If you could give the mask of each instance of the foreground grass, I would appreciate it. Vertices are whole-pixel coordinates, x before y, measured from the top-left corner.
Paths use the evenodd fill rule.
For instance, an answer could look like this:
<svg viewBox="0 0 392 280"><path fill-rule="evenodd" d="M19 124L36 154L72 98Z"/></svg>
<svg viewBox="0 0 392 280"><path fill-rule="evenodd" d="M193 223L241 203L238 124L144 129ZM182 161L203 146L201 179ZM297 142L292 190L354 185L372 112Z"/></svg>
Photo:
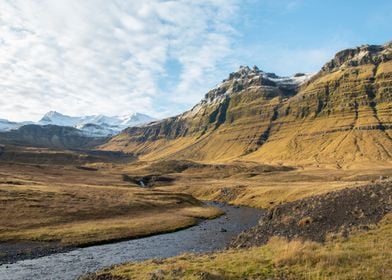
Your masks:
<svg viewBox="0 0 392 280"><path fill-rule="evenodd" d="M368 231L357 232L347 239L331 239L323 245L317 243L297 240L289 242L279 238L272 238L265 246L242 250L230 250L213 254L197 255L188 254L173 258L162 260L154 260L138 263L133 263L122 265L100 272L91 279L100 279L99 275L103 277L122 277L126 279L392 279L392 214L388 214L379 224Z"/></svg>
<svg viewBox="0 0 392 280"><path fill-rule="evenodd" d="M210 207L200 207L188 207L173 209L167 209L163 208L159 211L148 211L143 214L131 215L102 219L94 219L83 221L75 221L62 224L40 227L36 227L29 229L3 230L0 234L0 241L58 241L67 246L83 246L101 243L111 242L120 240L140 237L154 234L174 231L197 224L199 218L212 218L220 215L220 210Z"/></svg>

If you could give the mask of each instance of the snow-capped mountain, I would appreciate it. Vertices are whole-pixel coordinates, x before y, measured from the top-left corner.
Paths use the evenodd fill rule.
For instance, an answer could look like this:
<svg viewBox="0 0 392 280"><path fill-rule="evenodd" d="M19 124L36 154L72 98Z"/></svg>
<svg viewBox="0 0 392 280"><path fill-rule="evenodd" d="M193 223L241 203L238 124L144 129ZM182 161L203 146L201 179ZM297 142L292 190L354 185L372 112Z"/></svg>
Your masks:
<svg viewBox="0 0 392 280"><path fill-rule="evenodd" d="M256 66L252 68L245 66L240 66L239 70L229 74L229 78L225 79L214 88L207 92L204 98L189 111L184 113L182 117L191 117L195 115L207 105L216 105L225 102L226 98L232 95L244 91L244 89L269 92L271 96L276 96L281 95L283 100L295 94L300 87L302 85L311 79L315 75L313 74L297 73L288 77L279 76L274 73L265 72L261 70Z"/></svg>
<svg viewBox="0 0 392 280"><path fill-rule="evenodd" d="M30 124L33 122L15 122L9 121L5 119L0 119L0 132L4 132L13 130L18 128L24 125Z"/></svg>
<svg viewBox="0 0 392 280"><path fill-rule="evenodd" d="M47 113L39 120L38 124L45 125L51 124L61 126L68 126L72 127L77 125L81 118L79 117L73 117L65 115L62 114L55 111L51 111Z"/></svg>
<svg viewBox="0 0 392 280"><path fill-rule="evenodd" d="M136 126L148 123L154 121L155 119L147 115L139 113L129 114L130 115L116 116L94 115L89 116L73 117L61 114L55 111L47 112L37 124L43 125L47 125L49 124L61 126L67 126L77 128L83 132L87 135L96 137L113 135L118 133L124 129L131 126Z"/></svg>
<svg viewBox="0 0 392 280"><path fill-rule="evenodd" d="M155 119L145 114L137 113L121 116L112 116L96 115L76 117L64 115L55 111L50 111L43 116L38 122L14 122L4 119L0 119L0 132L6 132L17 129L27 124L44 125L55 125L75 128L81 131L85 136L96 137L105 137L117 134L124 129L131 126L137 126L154 121Z"/></svg>

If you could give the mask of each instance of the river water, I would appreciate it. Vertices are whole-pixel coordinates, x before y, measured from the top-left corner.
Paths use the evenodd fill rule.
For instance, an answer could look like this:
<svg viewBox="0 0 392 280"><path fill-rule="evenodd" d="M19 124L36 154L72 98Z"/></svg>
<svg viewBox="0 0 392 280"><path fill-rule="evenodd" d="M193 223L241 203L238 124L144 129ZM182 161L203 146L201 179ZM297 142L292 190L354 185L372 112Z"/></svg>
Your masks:
<svg viewBox="0 0 392 280"><path fill-rule="evenodd" d="M231 239L244 230L256 225L263 212L257 209L245 207L235 207L215 202L214 206L222 209L226 214L216 219L203 221L197 225L186 229L171 233L157 235L149 237L114 243L77 249L64 253L58 253L34 259L18 261L11 264L5 264L0 266L0 279L4 280L33 279L75 279L79 276L91 272L116 264L132 261L139 261L154 258L162 258L174 256L186 252L210 252L225 248Z"/></svg>

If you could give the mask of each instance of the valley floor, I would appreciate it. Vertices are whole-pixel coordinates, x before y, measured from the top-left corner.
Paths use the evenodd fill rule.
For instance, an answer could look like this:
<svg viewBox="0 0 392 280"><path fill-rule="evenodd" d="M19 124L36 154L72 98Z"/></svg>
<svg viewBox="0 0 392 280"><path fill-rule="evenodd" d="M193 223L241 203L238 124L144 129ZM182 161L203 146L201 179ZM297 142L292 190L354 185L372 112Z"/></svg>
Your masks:
<svg viewBox="0 0 392 280"><path fill-rule="evenodd" d="M104 168L81 168L75 165L39 164L25 164L0 162L0 263L11 262L20 259L34 257L64 250L66 248L104 243L173 231L193 225L203 219L216 217L221 214L220 210L205 205L190 195L176 192L149 189L131 185L124 181L121 173L109 172Z"/></svg>
<svg viewBox="0 0 392 280"><path fill-rule="evenodd" d="M204 205L200 200L214 200L232 204L269 209L269 231L259 226L240 236L232 245L235 249L207 255L186 255L166 260L155 260L118 266L89 277L95 279L296 279L390 279L392 219L389 213L392 209L391 164L369 164L343 169L329 167L269 165L252 162L202 163L175 160L156 162L131 161L126 163L103 159L98 159L75 152L32 150L27 151L15 151L11 154L3 153L0 165L0 262L7 262L69 248L110 242L176 230L196 224L202 218L213 218L222 213L218 210ZM335 209L348 210L335 213L336 219L328 219L328 214ZM375 202L366 205L372 198ZM304 234L310 231L318 234Z"/></svg>
<svg viewBox="0 0 392 280"><path fill-rule="evenodd" d="M240 162L221 165L199 165L183 162L163 162L144 165L139 162L137 167L132 171L142 177L150 173L169 174L174 179L170 186L159 186L158 189L187 192L201 199L219 200L226 202L270 209L260 225L240 235L232 244L232 249L212 254L204 254L200 255L188 254L173 258L121 265L89 275L84 279L392 279L392 249L391 245L392 219L392 184L390 180L392 173L389 166L375 166L371 169L359 168L341 170L337 169L308 167L292 169L284 166L277 167Z"/></svg>

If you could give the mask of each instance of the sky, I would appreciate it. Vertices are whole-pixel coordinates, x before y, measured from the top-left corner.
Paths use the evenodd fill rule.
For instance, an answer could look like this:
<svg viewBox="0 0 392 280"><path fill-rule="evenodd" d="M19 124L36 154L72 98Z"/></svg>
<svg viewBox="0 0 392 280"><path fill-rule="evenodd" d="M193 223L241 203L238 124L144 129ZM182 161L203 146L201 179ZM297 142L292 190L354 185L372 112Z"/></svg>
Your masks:
<svg viewBox="0 0 392 280"><path fill-rule="evenodd" d="M382 44L392 40L392 0L328 0L164 0L0 0L0 117L14 121L32 120L37 122L44 113L54 110L72 116L101 114L110 115L123 115L139 112L158 118L175 115L188 109L202 99L206 92L242 65L257 65L261 70L285 76L299 72L310 73L316 72L339 50L364 44Z"/></svg>

